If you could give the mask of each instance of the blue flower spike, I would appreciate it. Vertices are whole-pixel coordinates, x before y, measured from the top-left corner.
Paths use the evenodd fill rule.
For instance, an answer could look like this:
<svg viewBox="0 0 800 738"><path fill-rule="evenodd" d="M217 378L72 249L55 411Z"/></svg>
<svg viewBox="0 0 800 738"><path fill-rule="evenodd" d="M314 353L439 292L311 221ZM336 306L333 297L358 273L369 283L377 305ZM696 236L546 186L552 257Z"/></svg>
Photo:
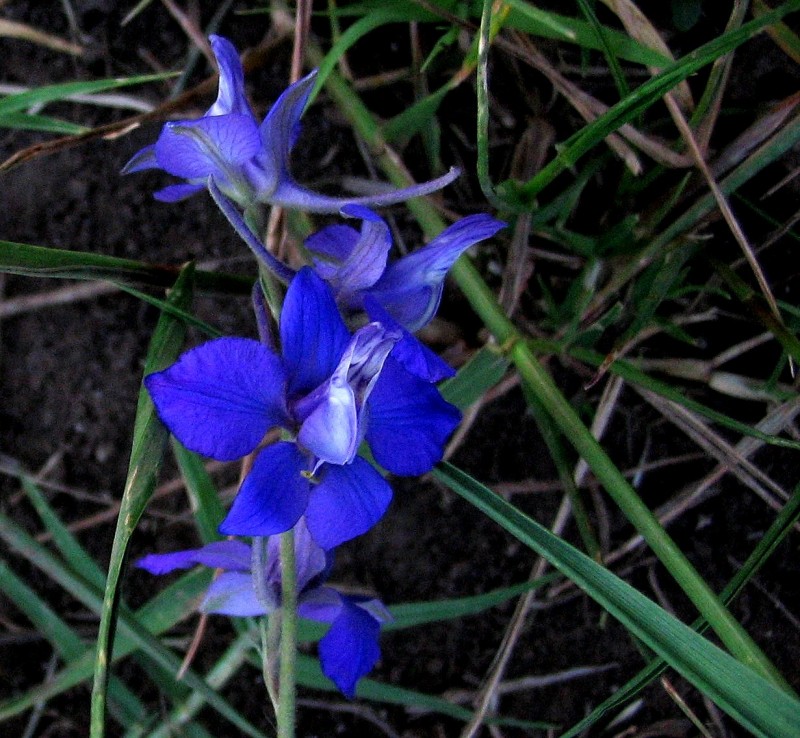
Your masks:
<svg viewBox="0 0 800 738"><path fill-rule="evenodd" d="M232 535L269 536L290 529L304 513L312 536L321 547L332 548L369 530L384 515L392 496L391 487L370 463L356 455L361 442L366 439L379 463L394 474L415 475L425 473L442 458L444 444L461 418L457 409L443 400L435 386L405 370L390 354L403 334L374 321L350 336L328 286L308 267L299 270L287 290L279 326L282 354L260 342L243 338L219 338L185 352L170 368L144 378L159 415L176 438L192 451L221 460L232 460L259 451L219 531ZM259 450L265 435L274 427L284 428L284 439Z"/></svg>
<svg viewBox="0 0 800 738"><path fill-rule="evenodd" d="M299 136L301 118L315 83L316 70L285 90L259 125L246 97L243 70L237 51L227 39L212 35L210 41L219 69L218 98L200 119L166 123L155 144L141 150L123 167L123 174L150 169L160 169L186 181L165 188L155 193L156 199L167 202L182 200L206 188L210 177L224 196L246 210L257 202L319 213L334 213L350 202L381 207L438 191L460 175L454 167L447 174L425 183L366 197L338 198L316 193L298 184L290 173L291 151Z"/></svg>
<svg viewBox="0 0 800 738"><path fill-rule="evenodd" d="M294 528L294 538L297 573L298 612L301 617L331 625L319 643L319 654L323 671L347 698L353 699L359 678L370 672L380 657L378 642L381 624L391 621L391 615L378 599L345 595L324 584L330 574L333 559L332 552L319 546L309 532L304 518L300 518ZM199 607L202 612L244 617L253 617L270 614L281 607L282 591L279 538L274 536L267 539L266 570L259 570L249 545L237 540L217 541L201 548L162 554L151 554L139 560L135 565L157 576L199 565L223 570L221 574L212 582Z"/></svg>

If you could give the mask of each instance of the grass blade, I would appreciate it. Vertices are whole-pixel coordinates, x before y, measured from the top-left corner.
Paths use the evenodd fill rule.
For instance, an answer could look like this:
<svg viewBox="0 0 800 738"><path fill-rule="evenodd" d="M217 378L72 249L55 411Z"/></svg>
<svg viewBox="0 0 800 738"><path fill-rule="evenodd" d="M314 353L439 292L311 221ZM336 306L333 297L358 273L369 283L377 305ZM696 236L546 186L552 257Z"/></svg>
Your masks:
<svg viewBox="0 0 800 738"><path fill-rule="evenodd" d="M147 392L143 387L139 395L128 476L123 494L111 551L97 643L94 683L91 702L90 735L94 738L102 738L105 731L105 710L110 658L117 618L120 578L130 538L154 490L169 433L159 419ZM183 345L186 328L184 323L163 312L152 337L145 365L145 375L164 368L176 359ZM182 309L191 302L194 266L190 264L183 270L170 295L169 302Z"/></svg>
<svg viewBox="0 0 800 738"><path fill-rule="evenodd" d="M800 701L788 695L693 631L615 575L553 534L465 473L446 462L432 472L436 477L565 574L650 648L748 730L764 738L793 738L800 723Z"/></svg>

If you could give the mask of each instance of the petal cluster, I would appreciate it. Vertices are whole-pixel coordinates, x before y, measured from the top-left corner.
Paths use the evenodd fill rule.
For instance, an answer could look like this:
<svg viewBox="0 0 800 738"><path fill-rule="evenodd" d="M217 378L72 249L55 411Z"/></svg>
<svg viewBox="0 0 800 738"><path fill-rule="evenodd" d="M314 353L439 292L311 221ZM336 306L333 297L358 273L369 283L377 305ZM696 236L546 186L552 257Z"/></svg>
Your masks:
<svg viewBox="0 0 800 738"><path fill-rule="evenodd" d="M308 267L296 274L287 292L280 319L281 354L259 341L242 338L220 338L188 351L171 368L146 376L145 383L161 419L187 448L215 459L232 460L255 452L271 428L282 428L285 438L260 449L220 530L231 535L269 536L290 529L304 513L310 532L319 545L329 549L368 530L382 517L392 497L391 487L374 467L356 454L363 440L368 443L376 460L391 473L413 476L427 472L441 459L445 442L461 417L457 409L445 402L434 385L407 370L390 354L403 337L400 331L375 321L350 335L328 286Z"/></svg>
<svg viewBox="0 0 800 738"><path fill-rule="evenodd" d="M305 521L302 517L294 528L294 542L297 571L298 613L304 618L331 625L319 643L319 653L323 671L348 698L353 698L358 680L372 669L380 656L378 641L381 624L392 619L380 600L341 594L335 589L324 585L331 571L332 554L318 545L309 532ZM266 542L266 567L257 566L251 545L235 540L218 541L199 548L163 554L151 554L139 560L137 566L158 575L199 565L222 570L208 589L200 606L202 612L247 617L267 615L281 608L282 579L279 539L271 536ZM262 541L256 541L253 546L262 545Z"/></svg>
<svg viewBox="0 0 800 738"><path fill-rule="evenodd" d="M246 98L243 69L235 48L224 38L212 35L209 40L219 68L219 84L217 99L200 119L166 123L156 143L139 151L125 166L123 174L150 169L160 169L186 181L162 189L155 194L156 199L167 202L182 200L202 190L212 182L228 197L245 209L256 203L267 203L319 213L335 212L348 203L387 205L434 192L452 182L460 174L455 168L445 175L429 182L368 197L356 198L330 197L307 189L296 182L290 172L290 155L299 134L299 121L307 104L316 79L316 70L285 90L260 124Z"/></svg>

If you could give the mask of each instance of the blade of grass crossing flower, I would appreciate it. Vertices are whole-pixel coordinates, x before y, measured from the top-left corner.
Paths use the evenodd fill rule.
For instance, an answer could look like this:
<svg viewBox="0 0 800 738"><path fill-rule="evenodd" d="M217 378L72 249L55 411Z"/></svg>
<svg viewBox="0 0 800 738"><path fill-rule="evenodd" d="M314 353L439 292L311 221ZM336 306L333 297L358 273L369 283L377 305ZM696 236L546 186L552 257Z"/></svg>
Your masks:
<svg viewBox="0 0 800 738"><path fill-rule="evenodd" d="M109 563L97 642L94 682L91 701L90 732L91 738L101 738L105 733L105 708L110 659L117 619L120 577L130 538L154 490L169 433L159 419L146 390L142 387L139 394L128 475L122 497ZM145 364L145 375L164 368L176 360L184 343L186 325L167 313L163 313L152 336ZM182 309L190 303L192 297L194 265L190 264L182 272L171 292L168 302Z"/></svg>
<svg viewBox="0 0 800 738"><path fill-rule="evenodd" d="M710 643L615 575L553 534L471 477L450 464L444 463L433 471L434 476L477 507L537 553L545 557L683 676L747 729L764 738L793 738L800 723L800 701L774 686L754 671Z"/></svg>
<svg viewBox="0 0 800 738"><path fill-rule="evenodd" d="M501 381L510 363L499 351L484 347L477 352L465 365L460 368L456 376L441 383L439 388L443 398L463 411L477 401L483 394Z"/></svg>
<svg viewBox="0 0 800 738"><path fill-rule="evenodd" d="M535 580L527 581L508 587L490 591L480 595L432 601L427 601L397 604L388 608L394 620L382 625L381 631L386 632L411 628L432 623L452 620L477 614L504 603L513 598L552 583L560 576L556 574L549 574ZM317 641L326 631L326 626L311 620L301 620L298 641L304 643Z"/></svg>
<svg viewBox="0 0 800 738"><path fill-rule="evenodd" d="M751 554L730 582L720 594L720 599L727 604L735 598L785 538L800 517L800 485L789 500ZM630 701L655 679L663 673L669 666L663 659L655 659L611 696L592 711L589 715L567 731L561 738L572 738L583 733L610 711L621 707ZM708 629L708 623L701 618L692 623L691 627L701 633Z"/></svg>
<svg viewBox="0 0 800 738"><path fill-rule="evenodd" d="M173 437L171 441L171 446L185 484L191 507L200 536L204 544L219 540L218 526L225 516L225 510L219 498L218 492L201 459L198 455L188 450Z"/></svg>
<svg viewBox="0 0 800 738"><path fill-rule="evenodd" d="M156 287L172 287L180 271L178 267L154 265L143 262L98 254L37 246L0 240L0 271L16 275L58 278L99 280L104 279L108 281L145 284ZM252 287L252 280L243 277L208 271L198 270L195 274L195 284L198 292L216 292L238 295L249 295Z"/></svg>

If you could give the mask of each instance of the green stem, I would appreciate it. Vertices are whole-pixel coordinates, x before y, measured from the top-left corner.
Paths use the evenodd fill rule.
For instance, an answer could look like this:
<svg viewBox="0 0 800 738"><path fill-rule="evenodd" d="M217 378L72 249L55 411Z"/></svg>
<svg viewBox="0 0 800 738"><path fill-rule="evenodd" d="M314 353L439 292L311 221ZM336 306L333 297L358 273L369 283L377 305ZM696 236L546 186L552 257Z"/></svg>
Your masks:
<svg viewBox="0 0 800 738"><path fill-rule="evenodd" d="M499 344L510 349L509 354L523 380L586 462L611 496L733 655L780 688L791 692L789 686L756 644L727 610L663 528L600 446L523 341L523 337L503 312L491 291L467 257L462 256L450 272L471 305ZM401 164L388 148L377 123L354 91L336 73L331 73L325 86L354 128L376 154L379 163L390 180L401 187L410 183ZM428 200L420 198L409 202L408 206L430 239L445 227L434 206ZM317 64L323 59L319 48L308 46L310 61Z"/></svg>
<svg viewBox="0 0 800 738"><path fill-rule="evenodd" d="M282 584L282 615L280 651L280 686L277 718L278 738L294 738L295 732L296 659L297 651L297 604L296 567L293 529L281 535L280 547Z"/></svg>

